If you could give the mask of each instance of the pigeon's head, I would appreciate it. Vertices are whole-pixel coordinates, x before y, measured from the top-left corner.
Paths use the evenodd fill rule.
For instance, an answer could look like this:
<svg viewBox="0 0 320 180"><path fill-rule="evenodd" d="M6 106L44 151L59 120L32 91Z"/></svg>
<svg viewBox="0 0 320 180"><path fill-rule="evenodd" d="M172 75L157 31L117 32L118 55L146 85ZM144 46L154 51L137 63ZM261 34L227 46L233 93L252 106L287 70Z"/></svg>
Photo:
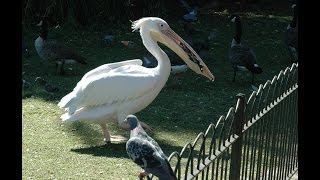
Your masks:
<svg viewBox="0 0 320 180"><path fill-rule="evenodd" d="M128 115L126 119L124 120L129 123L130 127L130 131L131 130L135 129L138 125L139 126L138 118L134 115Z"/></svg>

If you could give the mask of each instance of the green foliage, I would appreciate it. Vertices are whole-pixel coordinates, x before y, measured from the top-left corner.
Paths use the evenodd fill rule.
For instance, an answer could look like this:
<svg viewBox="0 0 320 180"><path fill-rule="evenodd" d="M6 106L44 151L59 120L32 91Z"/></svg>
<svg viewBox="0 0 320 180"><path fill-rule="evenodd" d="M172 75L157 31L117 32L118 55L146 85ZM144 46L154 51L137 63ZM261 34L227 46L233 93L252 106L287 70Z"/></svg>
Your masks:
<svg viewBox="0 0 320 180"><path fill-rule="evenodd" d="M79 0L24 0L22 3L22 20L25 27L38 23L40 20L41 16L48 16L51 21L52 25L56 25L57 21L61 24L68 23L72 26L76 26L80 25L85 26L89 24L91 25L97 23L100 25L118 24L139 18L143 16L163 16L165 13L164 1L152 0Z"/></svg>

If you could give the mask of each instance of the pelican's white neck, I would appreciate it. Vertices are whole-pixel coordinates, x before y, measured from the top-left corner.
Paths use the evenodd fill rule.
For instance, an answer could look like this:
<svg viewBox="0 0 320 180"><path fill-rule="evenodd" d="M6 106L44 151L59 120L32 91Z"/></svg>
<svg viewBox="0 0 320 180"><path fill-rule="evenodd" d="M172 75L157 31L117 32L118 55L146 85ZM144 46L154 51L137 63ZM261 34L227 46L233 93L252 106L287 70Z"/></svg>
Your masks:
<svg viewBox="0 0 320 180"><path fill-rule="evenodd" d="M163 86L164 85L168 78L170 74L171 68L171 64L169 59L166 53L161 49L157 43L151 36L149 30L140 29L140 33L143 43L146 48L155 58L158 62L158 66L154 68L156 74L160 74L161 76L161 80L162 78L164 82Z"/></svg>

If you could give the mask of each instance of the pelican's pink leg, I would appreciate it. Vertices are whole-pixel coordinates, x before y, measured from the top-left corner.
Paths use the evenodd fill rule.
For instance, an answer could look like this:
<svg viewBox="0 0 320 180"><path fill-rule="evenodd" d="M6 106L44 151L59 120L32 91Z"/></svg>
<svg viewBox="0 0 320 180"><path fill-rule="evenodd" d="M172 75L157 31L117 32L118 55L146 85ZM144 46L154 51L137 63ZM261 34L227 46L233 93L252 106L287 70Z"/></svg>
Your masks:
<svg viewBox="0 0 320 180"><path fill-rule="evenodd" d="M106 144L111 143L111 137L109 131L108 132L106 124L100 124L101 127L104 135L104 141Z"/></svg>
<svg viewBox="0 0 320 180"><path fill-rule="evenodd" d="M151 132L153 132L152 126L151 128L148 124L147 124L141 121L139 121L139 122L143 128Z"/></svg>
<svg viewBox="0 0 320 180"><path fill-rule="evenodd" d="M149 173L144 170L145 171L140 172L138 175L138 176L140 180L144 178L144 177L149 175Z"/></svg>

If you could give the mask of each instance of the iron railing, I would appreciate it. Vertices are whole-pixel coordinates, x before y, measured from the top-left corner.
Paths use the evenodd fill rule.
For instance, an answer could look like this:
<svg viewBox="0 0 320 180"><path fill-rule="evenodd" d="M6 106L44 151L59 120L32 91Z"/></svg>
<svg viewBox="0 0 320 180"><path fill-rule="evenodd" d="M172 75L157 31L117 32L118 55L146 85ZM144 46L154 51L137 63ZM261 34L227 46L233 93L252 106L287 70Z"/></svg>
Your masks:
<svg viewBox="0 0 320 180"><path fill-rule="evenodd" d="M272 80L268 80L264 85L260 85L258 90L252 93L247 102L244 94L238 94L236 106L230 108L226 116L221 116L216 124L210 124L206 131L199 133L194 142L186 144L180 153L174 152L169 156L169 160L178 179L211 179L236 180L243 179L247 180L266 179L289 179L297 171L298 165L297 160L298 138L297 124L298 120L298 63L294 63L276 76Z"/></svg>

